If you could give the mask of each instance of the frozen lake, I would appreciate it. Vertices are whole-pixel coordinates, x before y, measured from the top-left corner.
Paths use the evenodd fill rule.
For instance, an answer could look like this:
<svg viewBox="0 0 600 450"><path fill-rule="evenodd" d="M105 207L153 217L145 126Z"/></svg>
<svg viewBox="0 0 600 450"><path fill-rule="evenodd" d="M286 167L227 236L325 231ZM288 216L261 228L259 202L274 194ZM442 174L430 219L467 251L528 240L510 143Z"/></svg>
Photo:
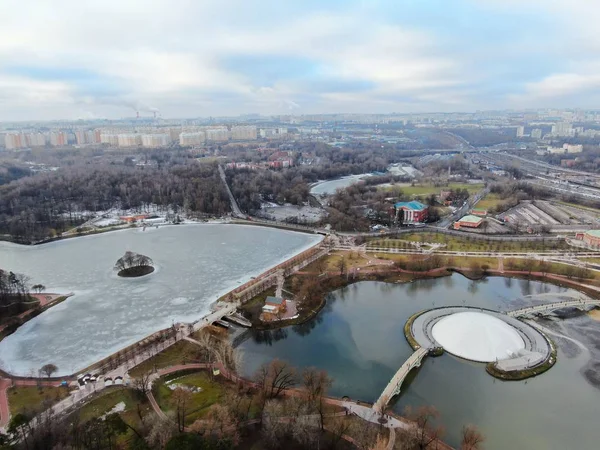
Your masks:
<svg viewBox="0 0 600 450"><path fill-rule="evenodd" d="M133 229L60 241L39 246L23 246L0 242L0 268L26 274L33 284L44 283L47 292L76 293L72 297L24 324L17 331L0 342L0 366L11 373L25 375L47 363L57 364L60 374L72 374L100 359L178 321L195 321L209 311L210 304L223 294L273 266L317 243L323 237L263 227L214 224L196 224L164 227L159 229ZM156 268L155 272L145 277L130 279L117 277L112 267L127 249L153 258Z"/></svg>
<svg viewBox="0 0 600 450"><path fill-rule="evenodd" d="M371 176L371 174L361 174L357 175L352 175L333 180L326 181L322 181L318 182L311 187L310 193L314 195L330 195L334 194L336 190L340 189L344 189L358 182L367 177Z"/></svg>

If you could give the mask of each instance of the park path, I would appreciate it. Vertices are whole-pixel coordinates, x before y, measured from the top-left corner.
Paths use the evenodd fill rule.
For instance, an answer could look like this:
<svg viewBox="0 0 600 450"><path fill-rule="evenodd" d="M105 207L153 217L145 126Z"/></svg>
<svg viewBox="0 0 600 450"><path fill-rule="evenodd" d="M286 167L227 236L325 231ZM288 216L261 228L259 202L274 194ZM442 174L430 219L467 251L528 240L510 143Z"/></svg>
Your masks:
<svg viewBox="0 0 600 450"><path fill-rule="evenodd" d="M12 380L4 378L0 378L0 430L5 429L10 420L10 407L8 399L8 389L13 386L48 386L55 387L60 386L60 381L39 381L34 379L28 380Z"/></svg>

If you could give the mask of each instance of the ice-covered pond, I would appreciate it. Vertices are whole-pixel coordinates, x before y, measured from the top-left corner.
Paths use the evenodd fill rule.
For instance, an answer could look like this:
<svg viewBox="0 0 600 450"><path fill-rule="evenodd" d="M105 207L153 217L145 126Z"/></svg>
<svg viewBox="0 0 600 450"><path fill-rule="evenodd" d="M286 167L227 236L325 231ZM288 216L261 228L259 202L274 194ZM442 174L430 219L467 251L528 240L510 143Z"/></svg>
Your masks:
<svg viewBox="0 0 600 450"><path fill-rule="evenodd" d="M25 375L47 363L55 363L59 368L59 374L70 374L177 321L193 321L208 312L211 303L221 295L271 267L317 243L322 237L269 228L237 225L199 224L174 226L148 230L133 229L67 240L31 247L0 242L0 268L26 274L32 282L44 284L47 292L74 293L70 298L26 323L0 343L0 366L9 372ZM144 277L131 279L117 277L113 269L114 262L128 250L139 252L152 258L156 266L155 272Z"/></svg>

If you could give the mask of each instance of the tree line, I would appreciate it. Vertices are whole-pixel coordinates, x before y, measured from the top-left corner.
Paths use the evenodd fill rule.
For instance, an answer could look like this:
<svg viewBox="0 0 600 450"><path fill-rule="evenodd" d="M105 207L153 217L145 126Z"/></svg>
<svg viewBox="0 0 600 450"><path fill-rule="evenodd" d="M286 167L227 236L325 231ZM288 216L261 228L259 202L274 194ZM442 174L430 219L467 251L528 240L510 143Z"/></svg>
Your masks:
<svg viewBox="0 0 600 450"><path fill-rule="evenodd" d="M223 215L231 209L226 191L214 164L199 164L192 161L183 165L159 166L134 166L105 164L97 165L80 165L65 169L41 173L17 180L0 187L0 234L8 234L18 241L29 242L55 236L81 223L94 212L108 210L112 208L127 209L142 209L149 205L178 208L189 214Z"/></svg>

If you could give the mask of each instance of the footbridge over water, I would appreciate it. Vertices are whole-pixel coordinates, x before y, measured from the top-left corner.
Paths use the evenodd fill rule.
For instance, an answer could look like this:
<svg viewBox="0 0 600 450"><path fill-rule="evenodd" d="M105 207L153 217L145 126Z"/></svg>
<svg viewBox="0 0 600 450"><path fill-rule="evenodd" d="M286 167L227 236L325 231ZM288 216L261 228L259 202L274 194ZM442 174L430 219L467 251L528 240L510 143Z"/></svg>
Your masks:
<svg viewBox="0 0 600 450"><path fill-rule="evenodd" d="M400 393L401 385L411 370L416 367L420 366L423 359L429 353L429 349L420 347L405 361L388 384L378 399L373 406L374 411L382 412L392 397Z"/></svg>
<svg viewBox="0 0 600 450"><path fill-rule="evenodd" d="M599 306L600 306L600 299L593 299L589 298L587 299L569 300L544 304L522 308L507 312L507 316L516 317L526 316L539 313L548 312L563 308L570 307Z"/></svg>

